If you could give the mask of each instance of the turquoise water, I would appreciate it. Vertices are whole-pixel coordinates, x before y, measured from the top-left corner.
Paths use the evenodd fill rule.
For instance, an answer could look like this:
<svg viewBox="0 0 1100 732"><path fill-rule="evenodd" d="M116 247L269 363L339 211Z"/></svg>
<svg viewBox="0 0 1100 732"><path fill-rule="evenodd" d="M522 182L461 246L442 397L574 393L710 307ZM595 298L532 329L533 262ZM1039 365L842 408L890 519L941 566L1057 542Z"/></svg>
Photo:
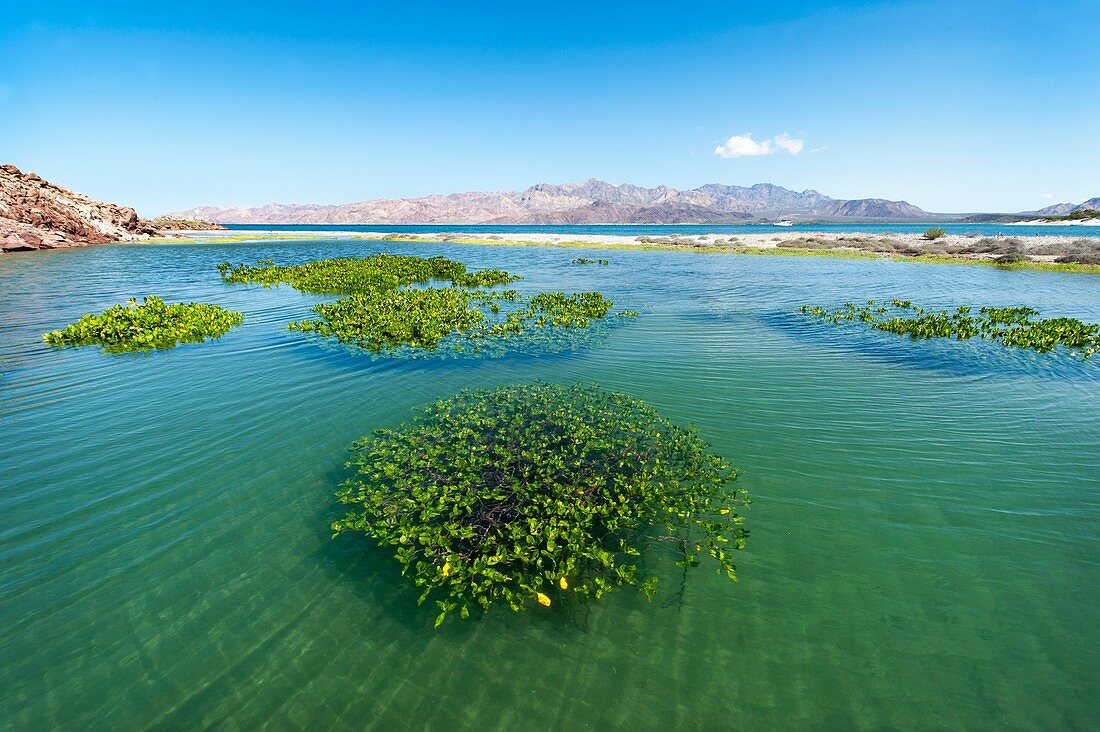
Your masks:
<svg viewBox="0 0 1100 732"><path fill-rule="evenodd" d="M613 251L609 267L570 266L577 250L384 243L389 252L448 255L475 267L501 267L526 276L522 289L598 289L641 316L616 328L593 350L562 355L472 360L375 360L284 330L318 299L289 289L222 285L213 266L221 260L291 262L380 251L383 243L356 241L106 246L0 257L0 726L13 729L253 728L754 729L1095 729L1100 681L1100 361L1004 350L984 342L912 342L887 334L804 323L792 315L799 305L898 296L927 306L1022 304L1100 322L1100 280L1093 276L891 261ZM697 425L717 450L743 469L754 500L736 585L703 568L682 577L670 566L655 601L625 590L589 607L557 607L517 616L505 609L436 630L389 558L364 540L328 536L347 445L374 427L398 425L414 407L458 390L534 380L597 382L649 401L675 420ZM94 349L50 350L39 334L125 299L152 293L173 300L210 301L245 312L246 324L217 341L150 355L106 355Z"/></svg>
<svg viewBox="0 0 1100 732"><path fill-rule="evenodd" d="M836 224L802 223L789 227L778 227L768 224L753 224L589 225L508 225L400 224L281 225L277 224L227 224L226 228L237 231L280 231L291 232L324 231L391 232L407 234L457 232L473 235L494 233L519 235L529 233L572 235L647 236L720 234L729 235L786 233L791 235L810 232L898 234L922 234L931 226L939 226L952 235L999 236L1029 236L1100 237L1100 226L1031 225L1023 226L998 223L953 223L933 224L925 223L864 223Z"/></svg>

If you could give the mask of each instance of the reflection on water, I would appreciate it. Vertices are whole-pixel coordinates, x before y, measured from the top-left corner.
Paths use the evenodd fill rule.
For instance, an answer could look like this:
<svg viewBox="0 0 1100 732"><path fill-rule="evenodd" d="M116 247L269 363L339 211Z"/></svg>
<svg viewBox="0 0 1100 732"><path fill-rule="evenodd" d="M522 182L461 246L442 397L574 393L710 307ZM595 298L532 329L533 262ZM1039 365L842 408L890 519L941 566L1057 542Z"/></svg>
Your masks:
<svg viewBox="0 0 1100 732"><path fill-rule="evenodd" d="M249 244L98 247L0 258L0 652L0 721L11 727L425 727L852 728L1086 728L1092 726L1100 663L1100 538L1100 422L1099 361L994 348L985 343L914 342L888 334L808 324L790 316L802 304L901 297L934 307L1019 304L1100 322L1100 281L1094 277L929 264L614 251L589 255L612 260L608 267L571 267L577 250L388 244L389 252L448 255L473 267L501 267L523 275L520 290L598 291L643 315L599 334L599 343L566 353L482 359L374 359L285 330L321 299L283 287L226 286L213 267L219 261L297 261L381 251L377 242L262 242ZM681 580L672 567L654 601L623 591L582 609L492 614L437 630L392 559L363 540L328 538L347 445L375 427L397 425L416 407L457 390L537 380L592 381L646 400L677 422L697 424L716 450L745 470L752 540L738 558L739 585L699 570ZM244 312L247 322L218 341L154 354L108 355L93 349L48 349L39 335L88 313L145 294L215 303Z"/></svg>

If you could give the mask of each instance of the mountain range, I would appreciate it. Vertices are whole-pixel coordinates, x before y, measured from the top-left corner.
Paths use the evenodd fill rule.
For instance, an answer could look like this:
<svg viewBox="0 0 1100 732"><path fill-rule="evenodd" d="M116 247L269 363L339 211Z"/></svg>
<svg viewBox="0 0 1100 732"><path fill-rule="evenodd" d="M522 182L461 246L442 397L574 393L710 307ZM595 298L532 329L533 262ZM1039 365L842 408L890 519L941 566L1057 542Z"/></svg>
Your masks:
<svg viewBox="0 0 1100 732"><path fill-rule="evenodd" d="M1065 216L1077 211L1088 210L1100 210L1100 197L1094 197L1080 204L1062 203L1052 205L1034 212L1038 214L1056 216Z"/></svg>
<svg viewBox="0 0 1100 732"><path fill-rule="evenodd" d="M904 221L930 220L937 217L907 202L874 198L847 200L831 198L813 190L796 191L766 183L749 186L710 184L683 191L663 185L649 188L590 179L579 183L555 184L541 183L521 191L471 192L403 199L378 199L338 205L298 204L271 204L255 207L218 207L204 206L167 215L174 218L199 219L221 223L258 224L621 224L726 223L778 218L848 221L875 220Z"/></svg>

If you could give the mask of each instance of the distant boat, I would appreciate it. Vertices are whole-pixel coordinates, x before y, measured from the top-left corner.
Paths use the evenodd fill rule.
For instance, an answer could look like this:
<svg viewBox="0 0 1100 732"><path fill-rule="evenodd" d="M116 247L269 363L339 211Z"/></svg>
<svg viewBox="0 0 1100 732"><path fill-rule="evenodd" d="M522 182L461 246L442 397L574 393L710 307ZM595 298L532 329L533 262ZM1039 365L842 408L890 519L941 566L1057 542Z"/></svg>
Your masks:
<svg viewBox="0 0 1100 732"><path fill-rule="evenodd" d="M784 219L772 223L775 226L789 227L794 225L794 221Z"/></svg>

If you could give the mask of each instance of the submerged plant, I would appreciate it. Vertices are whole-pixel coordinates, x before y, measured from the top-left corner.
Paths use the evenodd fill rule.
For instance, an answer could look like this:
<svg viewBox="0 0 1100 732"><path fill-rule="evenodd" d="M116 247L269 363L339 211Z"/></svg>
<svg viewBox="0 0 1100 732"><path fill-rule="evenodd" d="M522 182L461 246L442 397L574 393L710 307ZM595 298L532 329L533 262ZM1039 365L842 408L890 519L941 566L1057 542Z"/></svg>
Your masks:
<svg viewBox="0 0 1100 732"><path fill-rule="evenodd" d="M1071 318L1040 319L1038 310L1024 306L998 308L982 307L976 312L966 305L953 310L926 311L907 300L892 300L888 308L871 299L864 307L849 303L835 310L806 305L800 309L803 314L827 322L856 321L868 323L875 329L908 336L914 339L937 338L951 338L962 340L977 337L993 340L1009 347L1029 349L1046 353L1061 345L1085 360L1100 350L1100 325L1087 323Z"/></svg>
<svg viewBox="0 0 1100 732"><path fill-rule="evenodd" d="M736 579L732 550L743 548L747 533L737 507L748 502L746 492L732 484L738 472L709 450L696 431L679 427L639 400L590 385L561 386L540 384L465 392L423 408L412 420L394 430L379 430L355 443L349 466L357 470L336 495L351 511L332 525L334 533L363 532L382 546L393 547L403 572L421 589L420 603L436 592L437 626L453 611L466 618L472 610L503 602L517 612L537 603L547 607L567 593L595 599L624 584L633 584L651 597L658 585L656 575L640 577L639 558L647 548L660 547L673 551L682 567L697 566L704 552L729 579Z"/></svg>
<svg viewBox="0 0 1100 732"><path fill-rule="evenodd" d="M87 314L65 328L44 334L43 339L51 345L100 345L110 352L171 348L181 343L200 342L208 338L217 338L234 326L243 322L243 316L238 312L230 311L213 304L195 303L166 304L160 297L148 296L140 306L133 297L124 305L116 305L98 315Z"/></svg>
<svg viewBox="0 0 1100 732"><path fill-rule="evenodd" d="M504 284L521 279L501 270L489 270L468 273L464 264L438 256L429 258L382 253L363 258L343 258L313 261L302 264L282 266L271 264L269 259L254 265L223 263L216 266L224 281L230 283L257 283L268 286L280 283L286 283L301 291L320 294L352 294L396 289L401 286L438 280L449 281L458 286L474 287Z"/></svg>

